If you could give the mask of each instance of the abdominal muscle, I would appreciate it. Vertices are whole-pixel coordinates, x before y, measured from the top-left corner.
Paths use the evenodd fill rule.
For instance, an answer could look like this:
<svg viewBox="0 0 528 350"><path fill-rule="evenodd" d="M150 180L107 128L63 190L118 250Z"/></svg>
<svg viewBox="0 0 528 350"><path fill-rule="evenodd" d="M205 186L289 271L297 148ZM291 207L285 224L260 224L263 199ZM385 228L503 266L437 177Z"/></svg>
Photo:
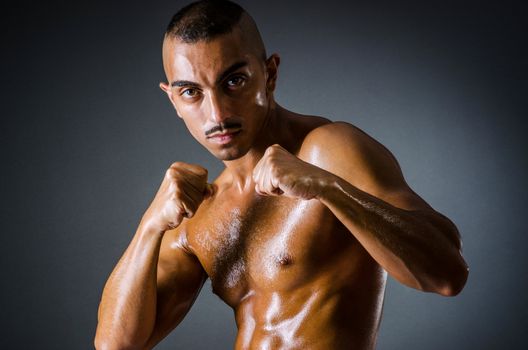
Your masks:
<svg viewBox="0 0 528 350"><path fill-rule="evenodd" d="M261 350L274 349L374 349L381 316L386 277L386 273L375 263L361 264L341 272L345 261L343 257L330 272L326 269L313 279L293 290L279 290L271 288L263 290L258 288L251 289L240 301L235 309L238 332L235 349L257 349ZM351 276L350 270L354 270L355 276ZM367 260L371 257L365 256Z"/></svg>

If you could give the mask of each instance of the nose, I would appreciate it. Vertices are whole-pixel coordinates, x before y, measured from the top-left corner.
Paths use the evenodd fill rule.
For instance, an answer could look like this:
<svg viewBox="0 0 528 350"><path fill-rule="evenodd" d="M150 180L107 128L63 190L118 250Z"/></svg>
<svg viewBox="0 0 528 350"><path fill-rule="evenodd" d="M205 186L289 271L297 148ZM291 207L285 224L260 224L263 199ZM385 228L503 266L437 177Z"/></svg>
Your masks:
<svg viewBox="0 0 528 350"><path fill-rule="evenodd" d="M228 104L225 97L223 97L219 94L213 92L213 93L209 94L208 101L209 112L210 118L213 121L217 124L224 122L225 120L229 118L229 111Z"/></svg>

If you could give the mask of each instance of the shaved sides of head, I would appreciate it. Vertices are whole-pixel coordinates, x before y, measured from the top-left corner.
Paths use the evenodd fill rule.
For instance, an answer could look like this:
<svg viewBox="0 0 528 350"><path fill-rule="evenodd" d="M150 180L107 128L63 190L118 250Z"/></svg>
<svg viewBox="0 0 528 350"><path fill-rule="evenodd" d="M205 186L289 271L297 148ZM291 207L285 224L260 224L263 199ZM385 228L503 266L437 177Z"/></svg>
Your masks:
<svg viewBox="0 0 528 350"><path fill-rule="evenodd" d="M184 7L173 16L169 24L165 33L165 39L176 39L184 43L190 44L202 41L210 41L221 35L229 33L238 27L245 38L248 45L254 46L260 56L265 60L266 54L263 42L255 22L251 16L240 6L232 1L222 0L205 0L192 3Z"/></svg>

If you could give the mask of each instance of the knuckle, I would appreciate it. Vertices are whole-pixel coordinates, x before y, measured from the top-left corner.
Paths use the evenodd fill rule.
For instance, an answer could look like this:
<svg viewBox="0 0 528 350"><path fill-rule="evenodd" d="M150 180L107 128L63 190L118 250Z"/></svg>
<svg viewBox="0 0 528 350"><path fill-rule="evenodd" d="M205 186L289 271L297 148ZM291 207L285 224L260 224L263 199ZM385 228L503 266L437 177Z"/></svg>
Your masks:
<svg viewBox="0 0 528 350"><path fill-rule="evenodd" d="M178 172L178 170L172 167L171 167L167 169L166 173L166 177L169 178L173 178L177 176Z"/></svg>
<svg viewBox="0 0 528 350"><path fill-rule="evenodd" d="M172 190L172 196L176 197L173 199L178 199L182 198L183 193L183 189L180 183L177 182L179 181L175 181Z"/></svg>
<svg viewBox="0 0 528 350"><path fill-rule="evenodd" d="M197 165L192 171L194 174L200 178L204 178L206 179L208 175L208 170L205 168Z"/></svg>
<svg viewBox="0 0 528 350"><path fill-rule="evenodd" d="M179 201L181 196L180 195L180 191L176 189L176 191L175 189L171 195L170 194L169 200L174 202L178 202Z"/></svg>
<svg viewBox="0 0 528 350"><path fill-rule="evenodd" d="M182 192L182 190L180 186L174 181L172 181L169 186L166 193L167 193L167 199L172 201L181 198Z"/></svg>
<svg viewBox="0 0 528 350"><path fill-rule="evenodd" d="M208 174L208 170L206 168L199 166L198 165L198 169L201 174L202 175L206 175Z"/></svg>
<svg viewBox="0 0 528 350"><path fill-rule="evenodd" d="M271 153L275 154L281 150L281 147L277 144L275 144L269 147Z"/></svg>
<svg viewBox="0 0 528 350"><path fill-rule="evenodd" d="M170 168L180 168L185 164L179 161L176 162L173 162L170 166Z"/></svg>

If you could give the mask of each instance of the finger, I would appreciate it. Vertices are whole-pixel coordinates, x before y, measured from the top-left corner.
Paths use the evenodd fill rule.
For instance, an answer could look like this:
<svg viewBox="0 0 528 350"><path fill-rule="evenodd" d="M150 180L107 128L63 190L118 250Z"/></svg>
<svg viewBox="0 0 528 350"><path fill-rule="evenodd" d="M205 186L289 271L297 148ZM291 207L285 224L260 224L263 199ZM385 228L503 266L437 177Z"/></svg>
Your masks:
<svg viewBox="0 0 528 350"><path fill-rule="evenodd" d="M261 190L259 184L257 184L259 183L255 184L255 192L260 195L267 195L266 193Z"/></svg>
<svg viewBox="0 0 528 350"><path fill-rule="evenodd" d="M199 176L192 172L188 171L187 172L183 172L182 176L184 181L185 181L186 186L184 187L187 188L193 189L193 194L197 194L200 198L203 197L204 192L207 184L207 178L202 176Z"/></svg>
<svg viewBox="0 0 528 350"><path fill-rule="evenodd" d="M262 170L262 166L264 159L264 157L259 160L253 171L253 180L255 184L255 191L260 194L263 194L261 190L261 184Z"/></svg>
<svg viewBox="0 0 528 350"><path fill-rule="evenodd" d="M261 171L262 167L262 165L265 161L266 157L264 155L257 163L253 171L253 180L256 184L260 175L259 175Z"/></svg>
<svg viewBox="0 0 528 350"><path fill-rule="evenodd" d="M259 190L260 192L265 195L269 195L270 193L269 180L269 174L268 170L265 165L263 165L259 173L259 180L258 178Z"/></svg>
<svg viewBox="0 0 528 350"><path fill-rule="evenodd" d="M256 192L262 195L272 195L272 192L268 182L267 183L264 179L266 175L264 174L259 180L259 182L257 183L255 188Z"/></svg>
<svg viewBox="0 0 528 350"><path fill-rule="evenodd" d="M213 184L207 183L206 182L205 188L203 194L205 199L209 198L213 196L215 192L215 187Z"/></svg>
<svg viewBox="0 0 528 350"><path fill-rule="evenodd" d="M185 192L181 194L180 201L180 206L181 212L184 217L189 218L193 217L198 206L194 200L186 193Z"/></svg>
<svg viewBox="0 0 528 350"><path fill-rule="evenodd" d="M186 204L193 207L195 209L199 207L204 198L204 194L203 191L199 192L195 189L191 187L190 187L185 190L186 197L185 195L185 197L187 201Z"/></svg>
<svg viewBox="0 0 528 350"><path fill-rule="evenodd" d="M270 181L272 189L273 190L271 190L274 195L281 195L285 192L281 191L280 184L277 178L271 178Z"/></svg>
<svg viewBox="0 0 528 350"><path fill-rule="evenodd" d="M254 173L255 191L260 195L266 195L262 188L262 167L261 167L255 172Z"/></svg>
<svg viewBox="0 0 528 350"><path fill-rule="evenodd" d="M209 171L205 168L199 165L193 164L189 164L185 163L184 168L199 177L202 178L204 177L207 178L208 172Z"/></svg>
<svg viewBox="0 0 528 350"><path fill-rule="evenodd" d="M167 225L169 230L170 230L174 229L178 227L182 221L184 216L182 214L178 214L174 219L175 220L169 221Z"/></svg>
<svg viewBox="0 0 528 350"><path fill-rule="evenodd" d="M265 168L263 168L263 176L261 184L262 184L262 188L261 189L270 195L273 195L276 189L275 184L277 181L274 176L272 171L273 165L270 160L265 164Z"/></svg>
<svg viewBox="0 0 528 350"><path fill-rule="evenodd" d="M259 183L261 191L265 192L267 194L271 194L271 191L272 189L270 185L270 175L269 170L270 169L267 168L263 169L261 178Z"/></svg>

